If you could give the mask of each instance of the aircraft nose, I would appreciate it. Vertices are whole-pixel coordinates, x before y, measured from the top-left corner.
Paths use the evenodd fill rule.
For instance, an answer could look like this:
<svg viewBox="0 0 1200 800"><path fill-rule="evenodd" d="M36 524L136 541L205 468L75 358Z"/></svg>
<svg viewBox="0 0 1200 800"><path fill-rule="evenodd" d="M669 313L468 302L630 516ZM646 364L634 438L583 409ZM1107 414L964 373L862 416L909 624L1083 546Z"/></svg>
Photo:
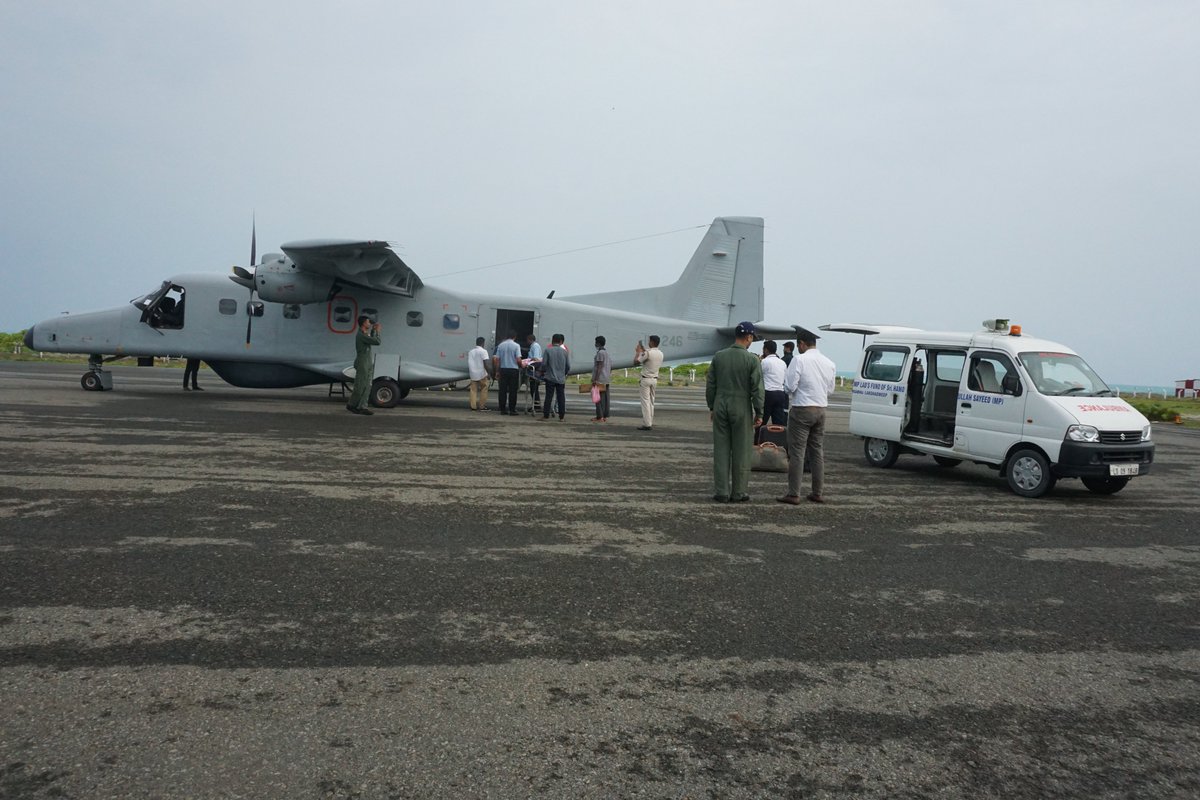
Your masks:
<svg viewBox="0 0 1200 800"><path fill-rule="evenodd" d="M25 347L31 350L35 349L33 344L34 326L30 326L27 330L24 337L24 343Z"/></svg>

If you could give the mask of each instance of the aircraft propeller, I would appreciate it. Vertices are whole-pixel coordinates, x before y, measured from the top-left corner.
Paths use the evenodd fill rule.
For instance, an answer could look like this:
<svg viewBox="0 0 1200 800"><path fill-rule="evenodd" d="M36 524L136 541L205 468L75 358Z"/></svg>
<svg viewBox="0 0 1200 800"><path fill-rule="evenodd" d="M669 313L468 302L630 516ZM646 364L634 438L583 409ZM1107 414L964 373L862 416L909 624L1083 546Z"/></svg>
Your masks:
<svg viewBox="0 0 1200 800"><path fill-rule="evenodd" d="M236 265L232 267L233 276L230 277L234 282L246 287L250 290L250 302L247 307L247 319L246 346L250 347L253 321L255 315L253 305L256 295L255 273L250 270ZM253 269L255 265L256 255L256 223L252 218L252 235L250 257L250 264Z"/></svg>

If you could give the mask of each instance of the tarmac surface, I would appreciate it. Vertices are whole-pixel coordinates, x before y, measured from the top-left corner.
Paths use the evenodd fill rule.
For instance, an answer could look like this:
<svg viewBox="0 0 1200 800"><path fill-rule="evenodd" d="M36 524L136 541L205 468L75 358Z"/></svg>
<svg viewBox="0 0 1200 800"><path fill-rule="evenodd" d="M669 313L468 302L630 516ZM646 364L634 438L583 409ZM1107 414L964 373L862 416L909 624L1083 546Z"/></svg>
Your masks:
<svg viewBox="0 0 1200 800"><path fill-rule="evenodd" d="M754 472L749 504L712 503L709 424L698 389L663 389L654 431L639 432L634 389L617 389L612 422L594 425L585 396L569 394L567 422L467 412L466 392L415 392L397 408L355 417L323 387L275 391L236 390L202 369L202 393L180 391L181 370L114 367L114 392L83 392L79 366L0 362L0 798L293 798L891 798L1198 797L1200 782L1200 435L1157 424L1155 469L1109 498L1065 480L1043 500L1020 500L986 467L937 468L929 458L905 457L889 471L867 467L843 406L830 409L826 504L780 505L784 475Z"/></svg>

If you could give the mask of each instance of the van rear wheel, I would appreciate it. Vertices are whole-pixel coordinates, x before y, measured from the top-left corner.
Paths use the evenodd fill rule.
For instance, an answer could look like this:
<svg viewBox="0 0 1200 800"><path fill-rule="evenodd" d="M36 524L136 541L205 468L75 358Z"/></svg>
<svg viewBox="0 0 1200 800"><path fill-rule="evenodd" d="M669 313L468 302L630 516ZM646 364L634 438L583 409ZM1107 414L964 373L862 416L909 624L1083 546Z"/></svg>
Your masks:
<svg viewBox="0 0 1200 800"><path fill-rule="evenodd" d="M876 438L867 438L864 442L864 454L869 464L876 467L883 468L891 467L896 461L899 455L899 449L896 443Z"/></svg>
<svg viewBox="0 0 1200 800"><path fill-rule="evenodd" d="M1092 492L1099 494L1109 495L1114 494L1124 488L1128 483L1130 479L1127 477L1083 477L1081 480L1086 488Z"/></svg>
<svg viewBox="0 0 1200 800"><path fill-rule="evenodd" d="M1052 474L1047 458L1041 453L1031 449L1023 449L1018 451L1008 460L1005 471L1008 484L1014 493L1024 497L1035 498L1043 496L1052 489L1058 479Z"/></svg>

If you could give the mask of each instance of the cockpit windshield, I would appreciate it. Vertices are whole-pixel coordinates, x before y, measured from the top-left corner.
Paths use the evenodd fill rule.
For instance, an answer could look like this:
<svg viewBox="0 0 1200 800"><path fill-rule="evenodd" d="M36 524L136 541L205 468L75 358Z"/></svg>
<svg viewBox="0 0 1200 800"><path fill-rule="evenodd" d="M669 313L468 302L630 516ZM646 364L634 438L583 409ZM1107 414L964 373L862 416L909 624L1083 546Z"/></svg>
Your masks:
<svg viewBox="0 0 1200 800"><path fill-rule="evenodd" d="M158 289L132 300L131 304L142 311L141 321L155 328L165 328L178 329L183 327L185 291L182 287L165 280Z"/></svg>
<svg viewBox="0 0 1200 800"><path fill-rule="evenodd" d="M1047 352L1027 352L1019 354L1020 359L1039 393L1050 396L1071 395L1088 397L1101 396L1114 396L1113 392L1082 358L1074 354Z"/></svg>

